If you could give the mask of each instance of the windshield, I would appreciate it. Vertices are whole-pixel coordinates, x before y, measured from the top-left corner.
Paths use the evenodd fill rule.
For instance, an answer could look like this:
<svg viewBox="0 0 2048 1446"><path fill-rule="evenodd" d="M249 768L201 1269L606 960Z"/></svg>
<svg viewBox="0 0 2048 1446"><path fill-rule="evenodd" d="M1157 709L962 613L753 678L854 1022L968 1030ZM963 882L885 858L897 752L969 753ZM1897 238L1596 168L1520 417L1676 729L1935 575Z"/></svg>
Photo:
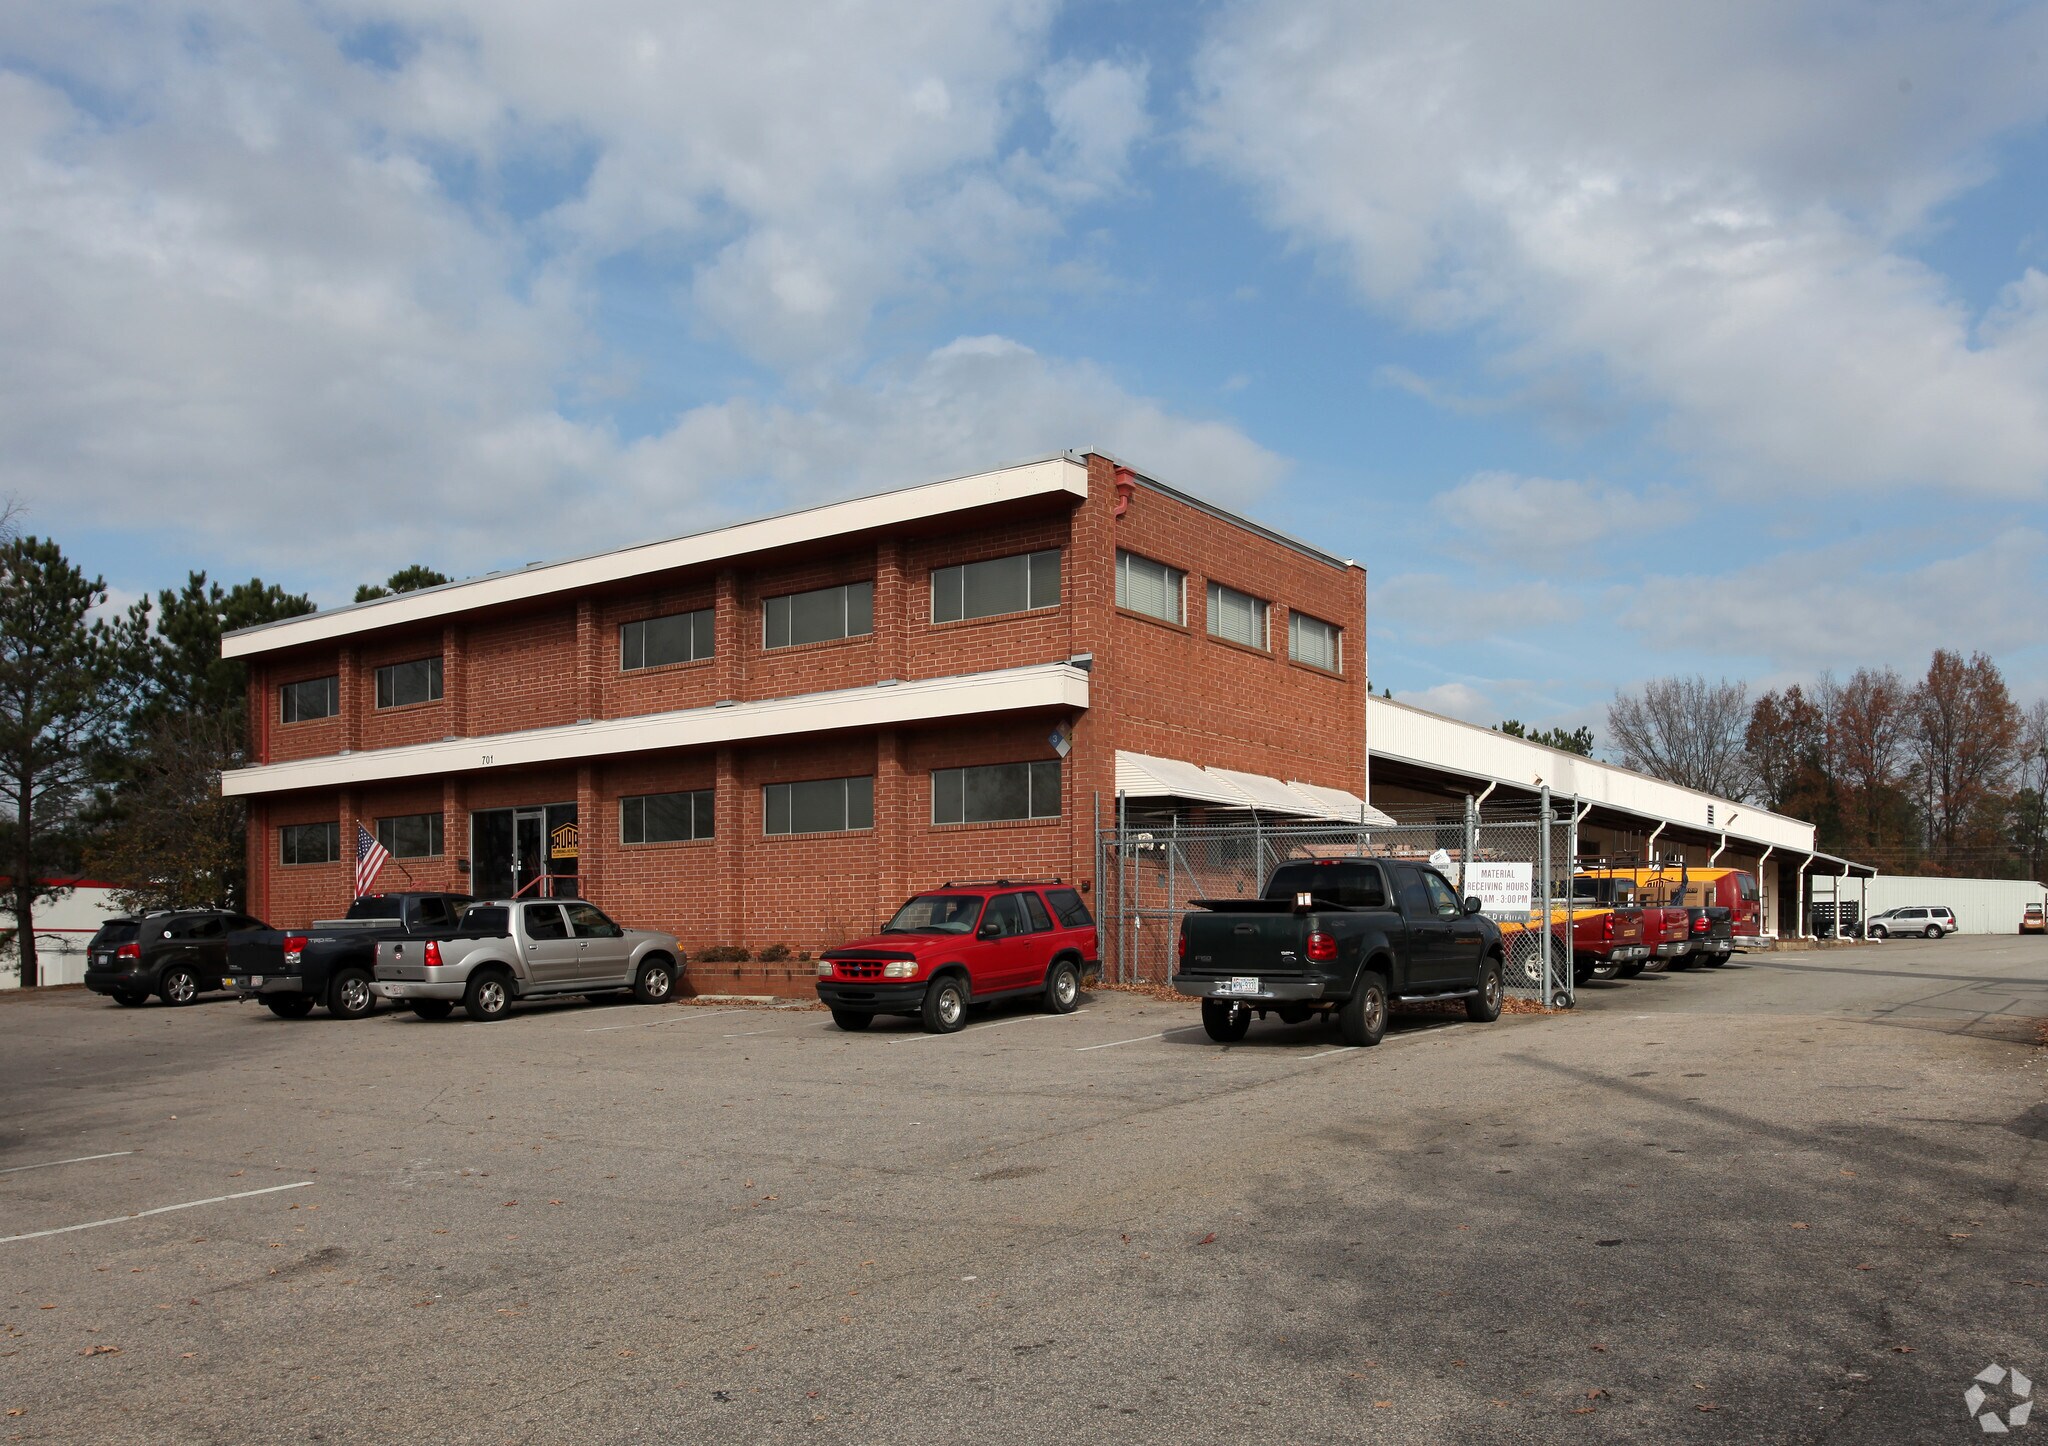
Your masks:
<svg viewBox="0 0 2048 1446"><path fill-rule="evenodd" d="M344 918L351 920L380 919L401 919L403 915L403 899L387 896L363 896L357 898L350 906Z"/></svg>
<svg viewBox="0 0 2048 1446"><path fill-rule="evenodd" d="M974 930L984 899L977 895L935 895L917 896L905 904L881 931L885 934L927 934L964 935Z"/></svg>
<svg viewBox="0 0 2048 1446"><path fill-rule="evenodd" d="M509 933L508 910L502 906L471 906L465 910L458 925L458 931L464 934L484 936L503 936Z"/></svg>
<svg viewBox="0 0 2048 1446"><path fill-rule="evenodd" d="M137 921L128 920L105 921L88 947L96 949L134 942L138 936L139 925Z"/></svg>

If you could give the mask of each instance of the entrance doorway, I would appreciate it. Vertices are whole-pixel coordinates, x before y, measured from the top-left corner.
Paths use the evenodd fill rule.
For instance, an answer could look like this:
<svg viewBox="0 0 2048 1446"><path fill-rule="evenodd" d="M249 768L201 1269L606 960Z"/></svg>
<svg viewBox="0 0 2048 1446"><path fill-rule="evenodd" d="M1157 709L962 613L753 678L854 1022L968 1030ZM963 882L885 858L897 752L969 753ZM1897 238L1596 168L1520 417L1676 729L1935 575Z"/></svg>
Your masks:
<svg viewBox="0 0 2048 1446"><path fill-rule="evenodd" d="M576 804L568 803L474 811L471 815L471 889L478 898L539 897L580 898L579 875L580 840Z"/></svg>

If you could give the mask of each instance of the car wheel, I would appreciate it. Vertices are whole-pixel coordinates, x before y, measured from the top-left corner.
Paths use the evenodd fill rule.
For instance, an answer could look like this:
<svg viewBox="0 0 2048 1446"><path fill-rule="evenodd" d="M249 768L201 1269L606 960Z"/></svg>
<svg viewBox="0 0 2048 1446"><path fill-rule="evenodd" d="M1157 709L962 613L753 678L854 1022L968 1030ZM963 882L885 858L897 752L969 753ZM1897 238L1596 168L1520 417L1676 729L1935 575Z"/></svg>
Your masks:
<svg viewBox="0 0 2048 1446"><path fill-rule="evenodd" d="M868 1029L873 1022L874 1016L869 1013L835 1008L832 1012L832 1018L839 1029L849 1032L859 1032Z"/></svg>
<svg viewBox="0 0 2048 1446"><path fill-rule="evenodd" d="M1924 931L1924 937L1928 939L1937 939L1943 936L1943 929L1938 925L1929 925Z"/></svg>
<svg viewBox="0 0 2048 1446"><path fill-rule="evenodd" d="M1883 926L1872 926L1868 932L1868 937L1881 942L1888 938L1888 930Z"/></svg>
<svg viewBox="0 0 2048 1446"><path fill-rule="evenodd" d="M1625 979L1633 979L1643 975L1646 966L1644 962L1634 962L1620 966L1617 970L1618 977Z"/></svg>
<svg viewBox="0 0 2048 1446"><path fill-rule="evenodd" d="M1202 1002L1202 1014L1203 1026L1211 1039L1221 1043L1233 1043L1242 1040L1248 1031L1251 1021L1251 1011L1230 1001L1206 998Z"/></svg>
<svg viewBox="0 0 2048 1446"><path fill-rule="evenodd" d="M186 965L173 965L165 970L160 980L159 993L166 1005L179 1006L191 1005L195 1000L198 991L198 980L194 971Z"/></svg>
<svg viewBox="0 0 2048 1446"><path fill-rule="evenodd" d="M110 996L119 1006L131 1008L139 1007L145 1004L149 997L147 993L127 992L119 992Z"/></svg>
<svg viewBox="0 0 2048 1446"><path fill-rule="evenodd" d="M315 1006L314 1000L302 994L273 996L263 1000L265 1007L276 1016L282 1019L303 1019L310 1015Z"/></svg>
<svg viewBox="0 0 2048 1446"><path fill-rule="evenodd" d="M329 1013L334 1017L351 1020L363 1018L373 1011L375 1000L368 972L357 966L340 970L330 983L326 1004Z"/></svg>
<svg viewBox="0 0 2048 1446"><path fill-rule="evenodd" d="M1360 975L1357 989L1338 1009L1340 1031L1347 1044L1357 1047L1370 1047L1380 1043L1387 1029L1389 1004L1386 981L1383 976L1375 972L1367 972Z"/></svg>
<svg viewBox="0 0 2048 1446"><path fill-rule="evenodd" d="M452 1001L437 999L422 999L410 1002L410 1009L419 1019L434 1021L447 1019L453 1013L454 1005Z"/></svg>
<svg viewBox="0 0 2048 1446"><path fill-rule="evenodd" d="M1483 965L1478 985L1478 993L1466 1000L1468 1019L1484 1023L1496 1021L1502 1012L1503 990L1499 960L1488 955Z"/></svg>
<svg viewBox="0 0 2048 1446"><path fill-rule="evenodd" d="M508 1011L512 996L510 981L505 974L496 970L487 970L472 976L465 991L463 1006L470 1019L481 1022L489 1022L503 1018Z"/></svg>
<svg viewBox="0 0 2048 1446"><path fill-rule="evenodd" d="M920 1014L921 1025L928 1033L941 1034L956 1032L964 1026L968 1001L967 986L960 976L949 974L934 980L928 989Z"/></svg>
<svg viewBox="0 0 2048 1446"><path fill-rule="evenodd" d="M663 959L654 959L644 963L638 973L633 986L634 997L641 1003L653 1004L664 1003L673 998L675 978L673 966Z"/></svg>
<svg viewBox="0 0 2048 1446"><path fill-rule="evenodd" d="M1045 989L1045 1004L1048 1011L1055 1014L1071 1014L1078 1005L1080 982L1078 970L1071 961L1061 960L1052 966Z"/></svg>

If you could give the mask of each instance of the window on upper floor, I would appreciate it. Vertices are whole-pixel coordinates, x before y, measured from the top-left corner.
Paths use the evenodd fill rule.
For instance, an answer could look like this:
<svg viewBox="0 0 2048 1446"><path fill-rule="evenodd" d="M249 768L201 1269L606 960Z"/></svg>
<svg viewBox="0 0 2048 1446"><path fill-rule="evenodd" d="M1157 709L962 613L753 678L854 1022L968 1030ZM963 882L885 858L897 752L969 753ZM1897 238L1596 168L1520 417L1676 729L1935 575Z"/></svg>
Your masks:
<svg viewBox="0 0 2048 1446"><path fill-rule="evenodd" d="M1298 612L1289 612L1289 651L1291 659L1332 671L1341 671L1341 628Z"/></svg>
<svg viewBox="0 0 2048 1446"><path fill-rule="evenodd" d="M764 785L764 832L770 835L838 832L872 829L874 813L873 776L865 776Z"/></svg>
<svg viewBox="0 0 2048 1446"><path fill-rule="evenodd" d="M620 800L622 844L634 844L700 840L714 837L715 815L713 790L707 790L625 797Z"/></svg>
<svg viewBox="0 0 2048 1446"><path fill-rule="evenodd" d="M1058 759L1033 762L934 770L932 774L933 824L978 823L1060 817L1061 807L1061 765Z"/></svg>
<svg viewBox="0 0 2048 1446"><path fill-rule="evenodd" d="M1060 550L1050 549L939 569L932 571L932 622L946 623L1056 606L1060 603Z"/></svg>
<svg viewBox="0 0 2048 1446"><path fill-rule="evenodd" d="M713 609L700 610L623 623L620 628L621 670L626 671L711 658L714 651Z"/></svg>
<svg viewBox="0 0 2048 1446"><path fill-rule="evenodd" d="M374 832L380 844L395 858L437 857L443 854L443 814L434 812L412 815L377 818Z"/></svg>
<svg viewBox="0 0 2048 1446"><path fill-rule="evenodd" d="M380 709L437 701L443 697L443 661L440 656L381 666L376 671L376 707Z"/></svg>
<svg viewBox="0 0 2048 1446"><path fill-rule="evenodd" d="M1263 650L1269 647L1267 628L1268 604L1262 600L1215 582L1209 582L1207 592L1207 628L1210 635Z"/></svg>
<svg viewBox="0 0 2048 1446"><path fill-rule="evenodd" d="M288 825L279 828L281 862L286 865L335 863L340 859L339 823L331 822Z"/></svg>
<svg viewBox="0 0 2048 1446"><path fill-rule="evenodd" d="M1176 624L1185 624L1185 572L1129 552L1119 551L1117 555L1116 588L1116 605Z"/></svg>
<svg viewBox="0 0 2048 1446"><path fill-rule="evenodd" d="M771 649L872 634L874 582L864 581L763 600L763 647Z"/></svg>
<svg viewBox="0 0 2048 1446"><path fill-rule="evenodd" d="M280 688L281 722L289 724L326 718L338 713L338 675L287 683Z"/></svg>

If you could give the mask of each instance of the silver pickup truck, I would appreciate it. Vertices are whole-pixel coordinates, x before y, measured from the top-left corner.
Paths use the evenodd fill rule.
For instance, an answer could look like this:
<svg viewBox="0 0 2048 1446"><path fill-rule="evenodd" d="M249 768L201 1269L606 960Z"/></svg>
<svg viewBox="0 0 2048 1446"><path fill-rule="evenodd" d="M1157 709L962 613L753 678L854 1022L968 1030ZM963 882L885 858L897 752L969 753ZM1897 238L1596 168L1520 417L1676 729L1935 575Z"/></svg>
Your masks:
<svg viewBox="0 0 2048 1446"><path fill-rule="evenodd" d="M459 1001L472 1020L489 1021L504 1017L514 999L630 990L642 1003L660 1003L672 998L684 955L674 935L623 929L591 904L580 900L485 901L467 907L453 931L379 943L376 951L374 993L408 1007L423 1019L445 1019Z"/></svg>

